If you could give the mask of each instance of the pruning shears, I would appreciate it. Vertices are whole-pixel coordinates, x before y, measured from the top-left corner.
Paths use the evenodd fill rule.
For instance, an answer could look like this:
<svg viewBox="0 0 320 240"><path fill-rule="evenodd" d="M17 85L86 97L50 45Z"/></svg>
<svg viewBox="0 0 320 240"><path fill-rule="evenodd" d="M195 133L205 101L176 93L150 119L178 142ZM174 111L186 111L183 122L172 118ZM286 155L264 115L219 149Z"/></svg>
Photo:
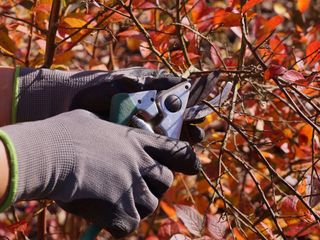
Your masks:
<svg viewBox="0 0 320 240"><path fill-rule="evenodd" d="M179 140L183 122L194 122L202 119L213 112L212 108L205 103L199 102L207 97L211 90L201 85L201 80L192 82L189 80L178 84L167 90L160 91L154 90L144 91L132 93L121 93L114 95L111 102L110 117L110 121L117 123L147 130L158 134L167 136ZM231 82L227 82L220 94L208 102L212 106L219 106L226 101L231 90L232 86ZM215 71L206 76L204 83L211 86L216 84L219 75L219 71ZM198 91L200 87L203 91ZM190 103L197 103L193 105Z"/></svg>
<svg viewBox="0 0 320 240"><path fill-rule="evenodd" d="M180 83L166 90L161 91L153 90L144 91L132 93L121 93L114 95L111 102L110 115L109 120L115 123L134 127L147 130L147 131L167 136L175 139L179 139L182 128L183 122L197 122L213 112L212 106L219 106L227 100L232 88L232 82L227 82L221 92L206 104L201 101L206 99L216 85L218 80L219 75L219 71L214 71L204 77L200 77L194 81L188 80ZM81 238L81 240L93 240L101 230L99 227L93 225L89 227Z"/></svg>

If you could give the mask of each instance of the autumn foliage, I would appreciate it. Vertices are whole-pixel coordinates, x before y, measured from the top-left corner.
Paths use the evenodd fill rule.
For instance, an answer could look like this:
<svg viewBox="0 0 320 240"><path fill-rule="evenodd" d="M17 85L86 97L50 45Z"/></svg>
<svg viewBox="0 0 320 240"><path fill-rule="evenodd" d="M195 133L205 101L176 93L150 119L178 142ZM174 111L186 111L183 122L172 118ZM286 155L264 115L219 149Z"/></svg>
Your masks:
<svg viewBox="0 0 320 240"><path fill-rule="evenodd" d="M320 116L320 34L320 11L318 1L302 0L293 1L231 0L227 1L183 0L96 0L79 1L67 0L0 0L0 65L21 65L33 67L47 67L63 69L95 69L110 70L133 66L143 66L148 68L165 69L177 75L194 78L216 69L221 70L220 87L230 80L233 84L233 90L228 100L200 125L206 129L206 140L194 147L203 164L204 172L192 178L177 174L173 186L163 198L155 214L142 222L139 229L127 239L145 239L149 240L180 239L320 239L320 179L319 175L320 165ZM0 217L0 234L10 239L24 239L45 230L49 239L77 239L86 226L85 221L67 214L49 202L20 203ZM46 205L47 218L37 218ZM99 239L106 237L108 233L102 232ZM41 229L45 222L47 227Z"/></svg>

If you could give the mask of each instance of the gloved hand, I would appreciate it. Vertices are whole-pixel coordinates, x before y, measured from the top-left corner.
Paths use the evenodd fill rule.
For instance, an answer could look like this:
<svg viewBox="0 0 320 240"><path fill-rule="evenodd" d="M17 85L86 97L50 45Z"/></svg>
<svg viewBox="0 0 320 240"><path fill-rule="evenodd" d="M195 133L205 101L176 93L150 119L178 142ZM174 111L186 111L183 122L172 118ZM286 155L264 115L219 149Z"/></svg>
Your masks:
<svg viewBox="0 0 320 240"><path fill-rule="evenodd" d="M101 227L105 228L116 237L122 237L133 231L137 227L140 220L154 211L158 204L158 199L172 183L173 177L171 170L189 174L195 174L199 171L200 165L195 154L187 143L171 139L141 130L110 123L85 110L74 110L45 120L29 122L6 126L0 129L0 139L5 143L10 157L11 173L11 182L6 207L11 203L19 200L42 199L51 199L56 201L61 207L70 212L81 216Z"/></svg>
<svg viewBox="0 0 320 240"><path fill-rule="evenodd" d="M153 89L160 90L167 89L187 79L174 76L163 71L148 69L140 67L134 67L110 72L102 71L89 71L73 72L45 69L41 69L21 68L16 79L16 84L18 88L17 95L15 99L17 108L16 111L16 121L19 122L39 120L54 116L60 113L76 109L85 109L96 114L105 119L108 119L109 115L111 100L112 96L118 93L125 92L129 93ZM201 141L204 136L202 129L194 125L188 124L183 127L181 138L190 142L195 143Z"/></svg>

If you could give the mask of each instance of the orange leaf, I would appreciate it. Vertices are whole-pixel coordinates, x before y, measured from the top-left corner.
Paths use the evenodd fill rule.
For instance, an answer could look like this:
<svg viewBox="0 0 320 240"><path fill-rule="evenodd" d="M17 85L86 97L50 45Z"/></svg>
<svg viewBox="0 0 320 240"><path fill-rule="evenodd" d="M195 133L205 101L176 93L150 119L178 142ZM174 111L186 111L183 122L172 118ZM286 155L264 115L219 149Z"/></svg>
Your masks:
<svg viewBox="0 0 320 240"><path fill-rule="evenodd" d="M310 4L310 0L298 0L297 3L297 9L302 13L303 13L308 9Z"/></svg>
<svg viewBox="0 0 320 240"><path fill-rule="evenodd" d="M71 27L76 28L80 28L84 26L86 23L87 25L87 21L84 20L79 17L67 17L62 20L69 25Z"/></svg>
<svg viewBox="0 0 320 240"><path fill-rule="evenodd" d="M303 125L301 129L300 128L299 142L300 144L304 144L311 145L312 141L313 129L309 124L301 124Z"/></svg>
<svg viewBox="0 0 320 240"><path fill-rule="evenodd" d="M244 13L251 9L252 8L256 5L262 2L264 0L250 0L246 2L242 8L242 13Z"/></svg>
<svg viewBox="0 0 320 240"><path fill-rule="evenodd" d="M244 240L247 239L243 237L243 236L238 229L239 228L233 228L233 234L235 238L235 240Z"/></svg>
<svg viewBox="0 0 320 240"><path fill-rule="evenodd" d="M284 18L281 16L275 16L273 17L267 21L266 26L265 24L265 29L269 32L273 31L276 27L284 21Z"/></svg>
<svg viewBox="0 0 320 240"><path fill-rule="evenodd" d="M173 207L170 206L167 202L163 201L161 201L160 204L161 209L166 213L169 218L173 220L177 220L176 211Z"/></svg>
<svg viewBox="0 0 320 240"><path fill-rule="evenodd" d="M14 55L17 49L16 50L16 45L13 40L9 37L7 28L2 24L0 26L0 50L5 53L9 55Z"/></svg>
<svg viewBox="0 0 320 240"><path fill-rule="evenodd" d="M307 63L312 64L313 64L317 63L320 59L320 41L315 41L307 45L306 49Z"/></svg>

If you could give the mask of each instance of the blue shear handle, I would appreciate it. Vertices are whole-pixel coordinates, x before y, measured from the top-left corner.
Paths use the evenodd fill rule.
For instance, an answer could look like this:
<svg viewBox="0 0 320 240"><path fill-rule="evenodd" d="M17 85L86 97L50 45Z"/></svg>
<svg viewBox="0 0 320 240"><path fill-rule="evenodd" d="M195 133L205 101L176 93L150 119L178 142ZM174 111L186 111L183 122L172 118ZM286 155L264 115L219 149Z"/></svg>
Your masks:
<svg viewBox="0 0 320 240"><path fill-rule="evenodd" d="M136 114L138 110L136 106L130 97L129 94L125 93L121 93L113 96L111 102L111 106L110 110L109 119L112 122L122 125L128 125L132 117ZM99 227L94 225L90 225L81 237L80 240L94 240L102 229Z"/></svg>

